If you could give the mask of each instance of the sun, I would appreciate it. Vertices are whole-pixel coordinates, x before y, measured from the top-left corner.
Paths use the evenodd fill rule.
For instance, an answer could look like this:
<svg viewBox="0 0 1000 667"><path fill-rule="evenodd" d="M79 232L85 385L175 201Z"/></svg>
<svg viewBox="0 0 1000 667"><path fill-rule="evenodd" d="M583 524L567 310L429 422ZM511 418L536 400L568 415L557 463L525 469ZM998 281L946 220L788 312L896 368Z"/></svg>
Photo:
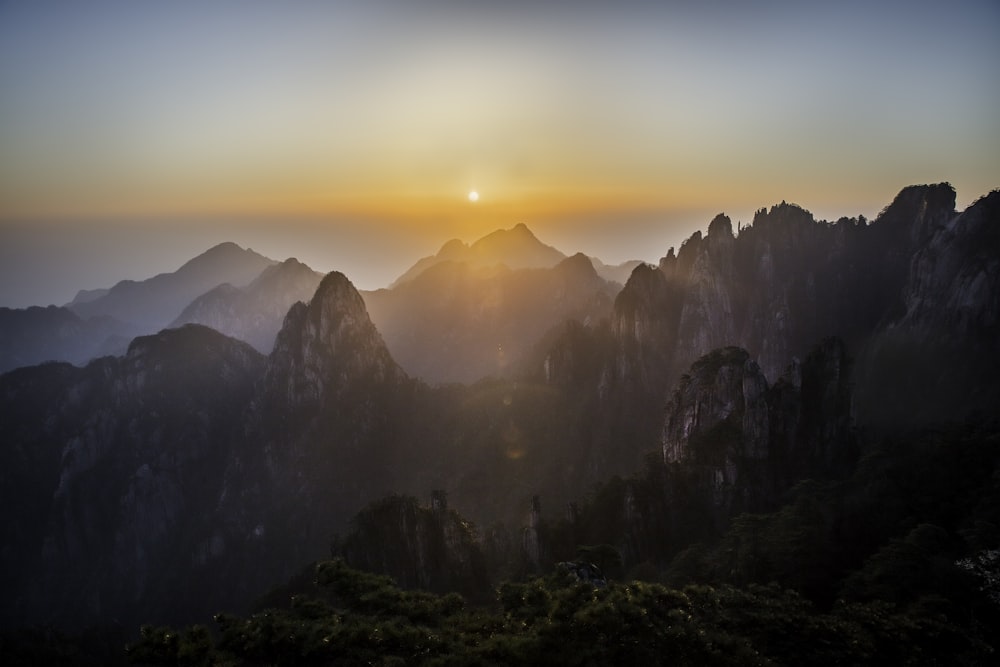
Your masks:
<svg viewBox="0 0 1000 667"><path fill-rule="evenodd" d="M479 194L477 191L473 190L468 193L468 200L473 203L477 202L479 199Z"/></svg>

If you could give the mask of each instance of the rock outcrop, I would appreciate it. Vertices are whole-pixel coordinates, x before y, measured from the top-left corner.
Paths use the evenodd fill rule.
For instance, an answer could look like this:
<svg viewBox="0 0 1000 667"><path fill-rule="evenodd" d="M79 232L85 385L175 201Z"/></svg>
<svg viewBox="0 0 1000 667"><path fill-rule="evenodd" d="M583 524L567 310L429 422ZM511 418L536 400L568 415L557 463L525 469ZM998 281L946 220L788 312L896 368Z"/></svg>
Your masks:
<svg viewBox="0 0 1000 667"><path fill-rule="evenodd" d="M846 475L858 453L854 428L850 364L842 341L830 337L812 350L801 363L795 361L780 380L770 387L758 364L741 348L732 347L716 350L696 361L680 381L666 408L661 441L664 462L683 465L688 471L698 471L713 503L725 518L737 511L757 511L772 506L780 494L799 478Z"/></svg>
<svg viewBox="0 0 1000 667"><path fill-rule="evenodd" d="M393 495L368 505L352 519L349 531L331 547L333 555L340 556L353 567L391 576L400 586L443 592L455 591L475 596L481 596L489 587L484 558L473 527L456 512L447 507L446 494L436 491L431 507L422 507L414 497Z"/></svg>
<svg viewBox="0 0 1000 667"><path fill-rule="evenodd" d="M4 515L17 532L17 540L5 542L3 571L17 578L6 587L14 602L8 612L39 623L73 624L95 619L125 618L140 611L162 619L200 604L201 591L196 590L198 543L211 528L206 511L217 492L256 378L263 368L264 358L247 345L194 325L135 340L123 358L104 358L81 369L62 365L44 366L44 373L17 372L2 376L6 405L23 407L0 418L0 430L13 449L4 449L5 469L18 471L17 483L3 486ZM39 486L29 494L22 488L28 478ZM147 608L148 600L162 601L157 608Z"/></svg>

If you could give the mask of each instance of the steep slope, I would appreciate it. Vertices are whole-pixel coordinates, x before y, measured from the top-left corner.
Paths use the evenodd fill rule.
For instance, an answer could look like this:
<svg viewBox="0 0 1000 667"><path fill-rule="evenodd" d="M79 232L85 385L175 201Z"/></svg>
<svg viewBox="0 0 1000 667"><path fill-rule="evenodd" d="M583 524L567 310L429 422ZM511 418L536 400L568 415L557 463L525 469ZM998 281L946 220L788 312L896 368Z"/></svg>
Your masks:
<svg viewBox="0 0 1000 667"><path fill-rule="evenodd" d="M393 289L364 293L371 316L394 356L408 373L430 382L472 382L486 376L507 374L548 330L568 319L594 324L609 315L616 287L599 277L587 257L579 254L561 262L553 268L512 270L502 266L478 268L467 263L446 262L437 264L412 280Z"/></svg>
<svg viewBox="0 0 1000 667"><path fill-rule="evenodd" d="M4 470L18 470L14 483L3 485L4 523L18 532L3 553L7 588L14 603L3 611L23 622L81 624L97 619L126 618L139 611L163 619L201 604L197 577L215 574L201 569L207 552L214 549L208 510L219 493L223 468L237 446L242 415L255 379L263 369L263 358L248 346L203 327L192 326L135 339L124 358L104 358L80 369L57 364L25 369L1 377L5 407L0 422L4 443Z"/></svg>
<svg viewBox="0 0 1000 667"><path fill-rule="evenodd" d="M808 354L801 365L796 363L772 387L745 350L733 347L718 349L696 361L680 381L666 407L661 440L664 462L685 464L686 470L700 472L716 506L722 508L725 519L737 511L755 511L775 505L780 493L797 480L811 476L846 475L858 451L853 429L851 373L843 342L829 338Z"/></svg>
<svg viewBox="0 0 1000 667"><path fill-rule="evenodd" d="M323 280L308 306L300 302L289 311L271 357L265 358L248 345L197 324L135 339L124 357L101 359L79 369L62 363L31 367L0 375L0 426L4 549L1 555L8 600L3 609L2 624L49 623L67 627L136 617L153 622L205 617L221 608L240 606L288 575L290 568L328 553L333 532L366 503L392 489L415 457L397 464L398 434L414 387L394 363L366 313L360 296L343 274L332 273Z"/></svg>
<svg viewBox="0 0 1000 667"><path fill-rule="evenodd" d="M293 304L299 301L309 301L324 276L293 258L267 268L246 287L241 288L226 284L218 286L191 302L170 326L176 327L189 323L203 324L234 338L250 343L256 349L265 354L270 353L285 316Z"/></svg>
<svg viewBox="0 0 1000 667"><path fill-rule="evenodd" d="M276 262L248 249L244 250L233 243L222 243L189 261L174 272L161 274L142 281L120 281L102 296L84 301L75 300L68 307L83 319L103 314L134 325L146 332L155 331L173 321L190 302L202 294L224 283L240 286L248 284L264 270Z"/></svg>
<svg viewBox="0 0 1000 667"><path fill-rule="evenodd" d="M918 250L909 258L906 279L895 311L901 314L878 332L862 352L859 403L862 419L886 428L955 419L978 413L994 415L1000 402L1000 293L1000 191L993 191L959 214L944 220L917 218L910 234L923 240ZM909 209L927 210L922 202L912 202Z"/></svg>
<svg viewBox="0 0 1000 667"><path fill-rule="evenodd" d="M389 492L407 469L398 462L401 434L397 432L410 400L413 385L393 360L367 314L361 296L343 274L333 271L323 279L308 305L299 302L291 308L280 331L246 417L247 439L255 444L230 463L226 471L227 493L218 499L222 513L235 521L230 530L259 537L239 566L228 575L232 584L276 582L288 576L296 563L309 561L328 551L333 532L368 501Z"/></svg>
<svg viewBox="0 0 1000 667"><path fill-rule="evenodd" d="M676 382L694 360L713 349L734 345L746 349L771 384L795 358L801 359L817 341L835 334L856 361L858 416L863 425L895 428L910 423L960 419L977 411L988 411L1000 401L996 314L996 194L985 197L960 214L954 211L955 193L949 184L905 187L871 224L862 218L820 223L800 207L785 203L757 212L752 224L735 231L726 215L713 218L706 235L698 231L675 252L672 248L656 267L638 266L616 299L609 336L599 331L568 332L564 339L548 340L548 352L534 357L532 376L560 386L575 387L579 401L587 403L595 456L610 451L603 443L619 442L624 448L603 462L610 471L618 461L632 461L658 442L658 413ZM562 368L578 376L571 382L560 375Z"/></svg>

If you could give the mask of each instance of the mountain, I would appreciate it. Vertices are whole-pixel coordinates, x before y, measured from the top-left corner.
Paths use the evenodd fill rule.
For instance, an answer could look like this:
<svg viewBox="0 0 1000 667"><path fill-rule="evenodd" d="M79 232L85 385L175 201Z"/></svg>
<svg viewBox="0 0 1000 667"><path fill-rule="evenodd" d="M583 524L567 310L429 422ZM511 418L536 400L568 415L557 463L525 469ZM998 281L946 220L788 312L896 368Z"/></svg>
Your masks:
<svg viewBox="0 0 1000 667"><path fill-rule="evenodd" d="M618 410L644 443L655 442L657 424L650 417L691 362L713 349L734 345L748 350L770 382L781 376L790 360L803 357L816 342L832 334L842 339L858 362L856 372L866 380L858 391L859 418L869 424L889 416L885 402L897 404L894 420L939 419L946 413L957 416L983 409L998 396L984 387L996 387L998 353L986 341L996 339L996 279L995 226L998 196L994 192L960 213L954 210L955 193L949 184L906 187L874 221L843 218L835 222L817 221L801 207L785 203L757 212L752 223L734 232L730 219L722 214L712 220L705 235L697 231L675 252L672 247L656 268L639 266L615 300L610 347L604 350L604 383L616 385L609 397L627 396ZM573 346L559 343L563 358ZM949 351L946 355L932 353L934 345ZM940 400L947 410L929 410Z"/></svg>
<svg viewBox="0 0 1000 667"><path fill-rule="evenodd" d="M142 281L120 281L101 296L84 295L84 300L76 299L66 306L83 319L101 315L108 316L134 325L146 332L156 331L172 322L193 299L225 282L237 286L245 286L276 262L248 249L244 250L235 244L228 242L217 245L186 263L175 272L161 274Z"/></svg>
<svg viewBox="0 0 1000 667"><path fill-rule="evenodd" d="M327 551L333 530L378 493L391 489L396 425L402 422L398 406L413 388L389 355L365 312L362 298L343 275L333 272L323 280L308 306L299 302L290 310L271 355L265 358L248 345L200 325L190 324L133 340L125 357L99 359L82 368L59 363L19 369L0 376L0 430L2 475L4 583L12 594L3 610L3 625L28 622L74 627L95 620L127 619L139 613L162 622L249 601L271 583L288 576L296 564Z"/></svg>
<svg viewBox="0 0 1000 667"><path fill-rule="evenodd" d="M203 327L191 326L133 340L125 357L100 359L80 368L58 363L23 369L0 376L0 390L5 406L0 421L3 447L4 582L12 603L4 606L4 622L21 621L75 625L92 618L126 618L139 612L172 619L197 601L200 578L215 574L204 565L219 546L212 538L212 506L225 483L224 469L239 450L242 413L264 359L247 345ZM164 601L150 608L148 600Z"/></svg>
<svg viewBox="0 0 1000 667"><path fill-rule="evenodd" d="M389 288L393 288L412 280L431 267L442 262L452 262L465 263L475 267L492 267L499 264L511 269L551 267L566 258L564 254L552 247L541 243L524 223L519 223L510 229L495 231L469 245L457 239L451 240L444 244L436 255L420 259L416 264L401 275Z"/></svg>
<svg viewBox="0 0 1000 667"><path fill-rule="evenodd" d="M405 295L413 330L437 331L457 354L480 338L495 356L498 335L532 341L505 374L468 385L428 386L408 376L358 290L339 272L325 275L311 298L290 306L269 355L201 325L188 325L137 338L122 357L101 358L81 368L58 362L0 374L0 563L5 591L2 625L194 622L222 609L244 610L255 597L333 550L355 563L442 589L480 580L479 552L491 577L525 575L581 553L608 556L613 578L635 572L719 572L754 583L778 580L831 605L849 571L882 586L899 554L951 572L957 559L997 549L995 408L1000 391L997 369L997 193L957 213L950 185L907 187L871 224L861 218L822 222L790 203L759 211L750 226L736 229L722 214L656 266L638 265L617 297L582 254L547 269L479 268L444 262L386 293ZM980 424L957 440L931 434L915 449L885 445L914 427L966 419ZM477 526L427 513L405 498L436 489ZM947 501L966 477L975 477L975 495ZM355 514L374 500L393 494L397 499ZM555 326L522 321L540 319L561 312ZM584 319L596 304L608 317Z"/></svg>
<svg viewBox="0 0 1000 667"><path fill-rule="evenodd" d="M0 308L0 373L19 367L35 365L47 361L59 360L82 365L91 359L115 351L138 333L135 327L106 316L83 319L66 307L48 306L23 309Z"/></svg>
<svg viewBox="0 0 1000 667"><path fill-rule="evenodd" d="M248 285L242 288L227 283L210 290L190 303L169 327L176 327L189 323L196 323L211 327L227 335L247 342L260 352L266 354L270 352L285 315L293 304L299 301L309 301L324 276L293 258L267 268Z"/></svg>
<svg viewBox="0 0 1000 667"><path fill-rule="evenodd" d="M195 298L224 284L244 285L258 277L261 272L276 262L231 243L223 243L190 260L174 273L161 274L144 281L122 281L110 289L80 290L72 302L63 307L15 309L0 308L0 372L46 361L67 361L74 364L83 364L99 356L124 354L134 336L156 332L176 318L176 324L200 321L195 315L178 319L178 314ZM298 296L307 292L301 288L282 295L281 279L273 276L274 286L267 280L257 288L252 296L243 297L237 307L229 306L233 317L243 317L230 325L220 313L212 320L210 310L204 302L197 313L205 319L253 339L263 347L276 331L292 293ZM217 293L206 300L222 309L226 305ZM278 299L278 304L267 309L267 297Z"/></svg>
<svg viewBox="0 0 1000 667"><path fill-rule="evenodd" d="M364 293L367 308L393 355L408 373L429 382L473 382L489 375L507 375L548 330L570 318L592 325L609 316L617 287L598 276L590 260L581 253L561 261L553 268L513 270L504 265L480 266L471 263L450 261L436 263L412 279L393 288Z"/></svg>
<svg viewBox="0 0 1000 667"><path fill-rule="evenodd" d="M527 268L551 268L567 258L562 252L539 241L524 223L520 223L509 229L494 231L469 245L456 238L446 242L435 255L422 258L390 285L389 289L393 289L413 280L430 268L438 264L448 262L467 264L475 268L490 268L501 265L513 270ZM598 274L606 280L623 284L631 271L640 262L632 261L615 266L607 265L595 258L590 259Z"/></svg>

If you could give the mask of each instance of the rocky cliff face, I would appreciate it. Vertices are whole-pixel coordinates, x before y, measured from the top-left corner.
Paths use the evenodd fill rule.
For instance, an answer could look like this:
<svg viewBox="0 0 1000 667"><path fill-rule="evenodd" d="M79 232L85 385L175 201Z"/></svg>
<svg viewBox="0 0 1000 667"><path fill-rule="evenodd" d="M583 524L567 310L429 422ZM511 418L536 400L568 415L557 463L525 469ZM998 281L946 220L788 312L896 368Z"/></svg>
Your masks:
<svg viewBox="0 0 1000 667"><path fill-rule="evenodd" d="M1000 191L991 192L960 214L945 216L935 212L933 201L908 190L887 211L905 206L911 222L909 235L922 241L908 260L906 275L895 316L875 334L860 355L859 404L862 419L887 428L959 418L979 412L990 415L1000 403L1000 349L996 345L1000 331Z"/></svg>
<svg viewBox="0 0 1000 667"><path fill-rule="evenodd" d="M342 557L353 567L391 576L401 586L443 592L456 591L479 596L489 587L484 558L471 525L453 510L448 510L445 493L436 491L430 508L421 507L415 498L395 495L371 504L352 519L349 532L332 546L333 553Z"/></svg>
<svg viewBox="0 0 1000 667"><path fill-rule="evenodd" d="M82 369L56 363L0 375L0 440L7 444L2 451L4 548L0 552L11 603L4 606L4 624L49 623L66 626L131 620L138 613L148 622L185 621L246 602L300 564L327 554L333 530L366 502L391 488L396 424L410 384L392 360L366 314L359 294L342 274L330 274L309 304L292 307L271 357L265 358L248 345L196 324L135 339L125 357L101 359Z"/></svg>
<svg viewBox="0 0 1000 667"><path fill-rule="evenodd" d="M217 487L263 358L249 347L203 327L193 326L136 339L124 358L105 358L80 369L54 365L39 377L27 372L2 376L15 404L24 402L26 412L4 416L0 429L14 450L5 450L5 457L15 457L21 485L4 486L5 513L21 536L5 548L5 571L20 575L8 588L16 602L10 611L33 622L84 623L88 617L109 619L143 610L144 600L161 599L187 605L198 599L198 592L190 589L194 555L206 526L204 512ZM36 464L35 491L23 497L25 458ZM173 610L169 605L149 612L168 617ZM39 423L48 425L40 432L31 430Z"/></svg>
<svg viewBox="0 0 1000 667"><path fill-rule="evenodd" d="M361 297L346 277L336 271L325 276L308 305L299 302L289 310L246 416L246 434L253 447L244 449L226 468L227 494L218 500L224 513L234 521L232 531L259 536L242 576L251 581L275 581L287 576L297 563L306 562L328 551L332 531L372 498L389 492L395 486L393 475L399 473L396 458L400 437L396 430L413 385L390 356L367 314Z"/></svg>
<svg viewBox="0 0 1000 667"><path fill-rule="evenodd" d="M734 345L746 350L772 385L794 358L803 358L816 342L835 334L857 358L860 416L866 422L894 411L897 424L913 409L940 419L984 408L996 395L977 388L996 385L998 355L986 341L997 339L997 195L987 196L959 215L954 212L955 193L949 184L906 187L874 222L844 218L832 223L816 221L807 211L787 203L757 212L752 223L734 233L730 219L721 214L711 221L707 234L696 233L675 252L672 248L656 267L639 266L616 299L611 331L614 342L603 354L605 369L599 380L603 395L632 397L611 413L629 413L629 406L647 400L661 404L690 364L713 349ZM636 433L645 441L656 429L645 408L624 418L625 424L608 423L601 428ZM966 359L949 371L934 359ZM558 340L551 345L565 358L568 345ZM946 379L947 392L924 391ZM886 397L899 407L886 411ZM919 393L935 396L921 401Z"/></svg>
<svg viewBox="0 0 1000 667"><path fill-rule="evenodd" d="M666 408L661 440L664 462L682 464L689 470L699 470L711 490L712 501L728 517L736 510L757 510L774 504L778 494L796 480L811 476L846 475L858 451L854 429L850 365L843 342L831 337L813 349L801 363L795 361L772 387L746 350L734 347L719 349L699 359L681 379Z"/></svg>

